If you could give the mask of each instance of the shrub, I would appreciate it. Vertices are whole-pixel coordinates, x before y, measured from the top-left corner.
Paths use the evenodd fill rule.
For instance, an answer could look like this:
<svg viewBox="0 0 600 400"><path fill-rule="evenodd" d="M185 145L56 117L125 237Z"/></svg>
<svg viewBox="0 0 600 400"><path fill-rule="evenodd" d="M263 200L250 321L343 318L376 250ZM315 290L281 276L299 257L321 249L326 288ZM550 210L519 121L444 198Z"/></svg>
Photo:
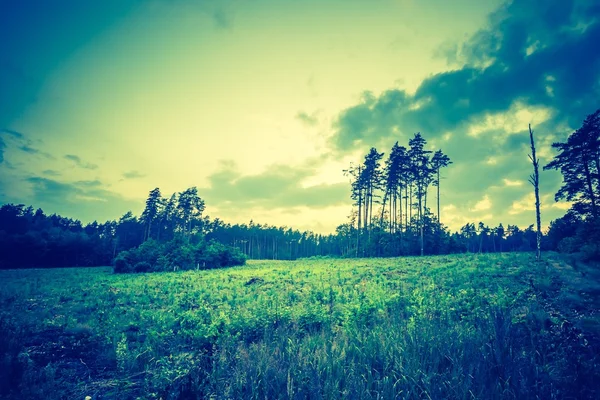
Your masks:
<svg viewBox="0 0 600 400"><path fill-rule="evenodd" d="M136 263L134 268L134 272L139 273L145 272L149 272L152 268L151 264L145 261L141 261L141 262Z"/></svg>
<svg viewBox="0 0 600 400"><path fill-rule="evenodd" d="M149 239L140 245L135 251L136 260L139 262L144 261L151 265L155 265L158 259L164 251L163 246L158 242L152 239Z"/></svg>
<svg viewBox="0 0 600 400"><path fill-rule="evenodd" d="M167 255L171 261L171 265L178 266L182 269L192 269L196 266L193 248L189 245L184 245L182 246L176 247Z"/></svg>
<svg viewBox="0 0 600 400"><path fill-rule="evenodd" d="M246 256L237 249L227 246L215 241L211 241L201 254L201 264L205 266L205 268L215 268L239 265L243 265L246 260Z"/></svg>
<svg viewBox="0 0 600 400"><path fill-rule="evenodd" d="M581 248L581 254L583 261L589 262L590 261L600 261L600 245L596 243L590 243L583 245Z"/></svg>
<svg viewBox="0 0 600 400"><path fill-rule="evenodd" d="M558 244L558 251L564 253L573 253L577 251L578 249L578 242L576 238L574 237L566 237L562 239L561 239Z"/></svg>
<svg viewBox="0 0 600 400"><path fill-rule="evenodd" d="M115 273L172 271L175 266L181 269L194 269L198 265L204 268L218 268L245 264L246 256L237 249L222 244L213 240L208 243L201 241L197 243L185 241L181 237L162 244L152 240L148 240L137 248L121 252L115 260Z"/></svg>
<svg viewBox="0 0 600 400"><path fill-rule="evenodd" d="M131 264L128 261L125 253L128 253L126 252L121 252L117 257L114 262L114 272L117 273L125 273L132 272Z"/></svg>

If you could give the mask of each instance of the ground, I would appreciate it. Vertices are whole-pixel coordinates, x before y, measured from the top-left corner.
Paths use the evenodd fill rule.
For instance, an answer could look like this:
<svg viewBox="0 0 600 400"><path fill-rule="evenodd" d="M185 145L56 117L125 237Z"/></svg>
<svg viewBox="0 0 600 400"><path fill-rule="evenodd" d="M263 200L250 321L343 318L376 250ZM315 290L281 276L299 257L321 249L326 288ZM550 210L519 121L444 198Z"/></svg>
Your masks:
<svg viewBox="0 0 600 400"><path fill-rule="evenodd" d="M249 261L247 266L218 270L122 275L114 275L111 268L88 268L0 271L0 398L85 398L99 399L172 398L482 398L600 398L600 361L600 271L589 266L572 263L555 254L544 254L544 260L537 264L530 253L374 259L315 259L292 261Z"/></svg>

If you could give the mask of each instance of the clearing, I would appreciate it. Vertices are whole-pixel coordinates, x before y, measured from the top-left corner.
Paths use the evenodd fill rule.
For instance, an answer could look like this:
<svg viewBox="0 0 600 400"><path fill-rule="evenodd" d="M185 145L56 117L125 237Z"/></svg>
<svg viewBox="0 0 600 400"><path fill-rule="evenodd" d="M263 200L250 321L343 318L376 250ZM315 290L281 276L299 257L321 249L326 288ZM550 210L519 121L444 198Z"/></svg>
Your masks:
<svg viewBox="0 0 600 400"><path fill-rule="evenodd" d="M101 399L268 398L388 398L600 398L600 314L600 279L596 270L579 264L575 270L556 254L544 254L544 261L536 265L531 254L504 254L366 259L310 259L294 261L249 261L247 266L216 270L126 275L114 275L111 268L86 268L0 271L0 398L85 398Z"/></svg>

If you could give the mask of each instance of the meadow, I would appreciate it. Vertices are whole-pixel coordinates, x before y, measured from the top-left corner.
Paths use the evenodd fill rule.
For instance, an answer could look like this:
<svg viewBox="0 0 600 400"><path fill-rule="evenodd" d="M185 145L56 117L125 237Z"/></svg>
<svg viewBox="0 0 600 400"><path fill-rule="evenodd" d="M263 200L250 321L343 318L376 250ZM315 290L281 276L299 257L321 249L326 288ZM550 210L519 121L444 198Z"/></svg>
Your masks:
<svg viewBox="0 0 600 400"><path fill-rule="evenodd" d="M110 267L0 271L0 398L79 399L196 398L243 399L514 399L600 398L600 270L566 260L555 254L545 254L538 264L530 253L495 254L365 259L306 259L295 261L251 261L245 266L216 270L115 275Z"/></svg>

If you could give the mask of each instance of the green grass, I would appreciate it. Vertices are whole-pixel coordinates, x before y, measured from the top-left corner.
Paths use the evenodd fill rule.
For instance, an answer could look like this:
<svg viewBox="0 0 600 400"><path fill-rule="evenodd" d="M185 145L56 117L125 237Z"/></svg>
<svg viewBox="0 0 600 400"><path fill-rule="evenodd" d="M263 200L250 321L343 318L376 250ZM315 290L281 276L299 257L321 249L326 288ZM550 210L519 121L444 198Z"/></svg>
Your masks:
<svg viewBox="0 0 600 400"><path fill-rule="evenodd" d="M549 253L541 264L534 263L530 254L496 254L384 259L271 261L250 261L247 266L219 270L127 275L114 275L109 268L0 271L0 397L17 398L163 398L247 398L254 399L355 398L378 399L409 398L493 399L498 398L598 398L600 377L600 284L596 272L580 264L576 271L557 256Z"/></svg>

